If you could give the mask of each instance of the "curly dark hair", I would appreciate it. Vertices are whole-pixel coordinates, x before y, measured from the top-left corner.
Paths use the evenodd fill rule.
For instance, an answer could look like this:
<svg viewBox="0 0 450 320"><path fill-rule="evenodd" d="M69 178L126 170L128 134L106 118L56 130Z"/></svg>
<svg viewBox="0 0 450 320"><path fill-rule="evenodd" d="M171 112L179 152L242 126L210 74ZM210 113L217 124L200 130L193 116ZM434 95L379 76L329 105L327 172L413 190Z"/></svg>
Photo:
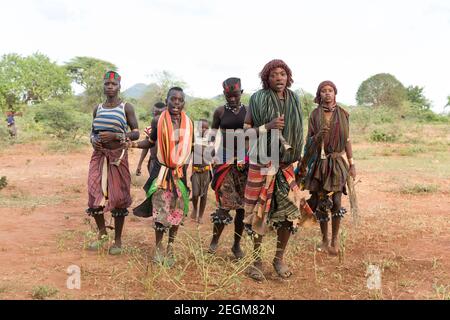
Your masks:
<svg viewBox="0 0 450 320"><path fill-rule="evenodd" d="M266 64L260 73L260 77L262 82L263 88L264 89L270 89L269 78L270 73L273 69L280 68L284 69L286 72L288 77L287 82L287 88L291 87L291 86L294 81L292 78L292 72L291 70L283 60L278 59L274 59Z"/></svg>

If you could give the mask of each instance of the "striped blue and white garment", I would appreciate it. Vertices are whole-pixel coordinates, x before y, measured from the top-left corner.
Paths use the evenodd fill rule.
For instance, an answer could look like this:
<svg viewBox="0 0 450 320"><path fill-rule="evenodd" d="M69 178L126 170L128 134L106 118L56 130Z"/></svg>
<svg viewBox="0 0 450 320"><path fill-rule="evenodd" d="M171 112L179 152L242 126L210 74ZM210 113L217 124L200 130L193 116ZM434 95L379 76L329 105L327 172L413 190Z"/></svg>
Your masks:
<svg viewBox="0 0 450 320"><path fill-rule="evenodd" d="M128 127L125 110L125 102L123 102L115 108L105 108L100 104L97 110L96 116L93 122L93 128L95 133L102 131L109 131L119 133L126 133Z"/></svg>

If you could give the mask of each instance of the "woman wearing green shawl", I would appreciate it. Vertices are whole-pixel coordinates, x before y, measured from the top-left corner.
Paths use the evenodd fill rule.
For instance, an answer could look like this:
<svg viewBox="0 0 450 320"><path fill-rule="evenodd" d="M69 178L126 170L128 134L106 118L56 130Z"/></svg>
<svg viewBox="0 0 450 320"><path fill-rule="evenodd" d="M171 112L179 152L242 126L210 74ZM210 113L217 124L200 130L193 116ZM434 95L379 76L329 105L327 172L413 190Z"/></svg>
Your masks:
<svg viewBox="0 0 450 320"><path fill-rule="evenodd" d="M248 274L254 279L259 281L263 279L262 268L262 263L260 255L262 239L268 227L272 227L277 230L277 249L273 262L273 266L278 275L283 278L288 278L293 274L283 260L284 253L291 233L295 232L300 212L297 206L297 197L295 203L288 198L289 191L298 191L298 187L295 181L293 163L300 160L303 143L302 111L298 96L289 89L293 81L291 69L281 60L273 60L266 64L260 75L264 89L258 91L251 96L244 127L248 131L251 127L257 130L259 148L256 161L254 150L250 152L251 160L245 194L245 222L247 231L254 235L254 249L255 261ZM273 143L278 144L277 132L282 134L280 147L275 152L269 155L270 164L261 164L262 154L267 154L269 149L273 150ZM271 167L271 174L266 172Z"/></svg>

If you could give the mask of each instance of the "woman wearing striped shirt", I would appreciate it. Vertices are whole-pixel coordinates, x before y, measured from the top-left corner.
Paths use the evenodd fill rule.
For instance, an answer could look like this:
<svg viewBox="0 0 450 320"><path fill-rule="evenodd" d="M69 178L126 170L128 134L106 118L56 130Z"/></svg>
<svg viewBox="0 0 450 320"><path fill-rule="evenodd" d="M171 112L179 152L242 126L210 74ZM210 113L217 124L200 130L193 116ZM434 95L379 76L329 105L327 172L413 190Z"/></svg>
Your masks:
<svg viewBox="0 0 450 320"><path fill-rule="evenodd" d="M110 211L115 222L115 243L109 250L109 254L116 255L122 252L122 245L121 236L125 218L128 214L128 208L131 204L130 186L131 180L126 145L126 140L137 140L139 136L138 125L133 106L128 103L122 102L119 96L121 78L118 73L111 71L104 75L104 92L107 100L94 108L91 141L94 150L90 161L88 181L88 192L89 196L87 214L94 217L99 231L98 240L89 245L89 250L99 250L103 244L102 238L107 235L104 213Z"/></svg>

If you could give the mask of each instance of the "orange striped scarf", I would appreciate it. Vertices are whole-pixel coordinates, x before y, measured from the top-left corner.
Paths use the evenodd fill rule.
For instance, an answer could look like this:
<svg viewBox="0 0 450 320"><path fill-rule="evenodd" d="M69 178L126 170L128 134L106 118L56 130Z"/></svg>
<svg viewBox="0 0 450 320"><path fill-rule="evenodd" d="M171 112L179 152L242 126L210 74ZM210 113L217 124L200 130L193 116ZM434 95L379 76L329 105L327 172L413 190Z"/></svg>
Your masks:
<svg viewBox="0 0 450 320"><path fill-rule="evenodd" d="M181 112L181 118L180 127L176 138L176 133L173 127L172 121L170 113L166 110L160 116L157 126L158 133L157 140L157 157L162 166L157 179L157 187L165 189L172 189L170 185L167 184L167 175L170 169L174 179L178 179L183 177L183 166L187 161L192 150L193 126L192 122L185 112Z"/></svg>

